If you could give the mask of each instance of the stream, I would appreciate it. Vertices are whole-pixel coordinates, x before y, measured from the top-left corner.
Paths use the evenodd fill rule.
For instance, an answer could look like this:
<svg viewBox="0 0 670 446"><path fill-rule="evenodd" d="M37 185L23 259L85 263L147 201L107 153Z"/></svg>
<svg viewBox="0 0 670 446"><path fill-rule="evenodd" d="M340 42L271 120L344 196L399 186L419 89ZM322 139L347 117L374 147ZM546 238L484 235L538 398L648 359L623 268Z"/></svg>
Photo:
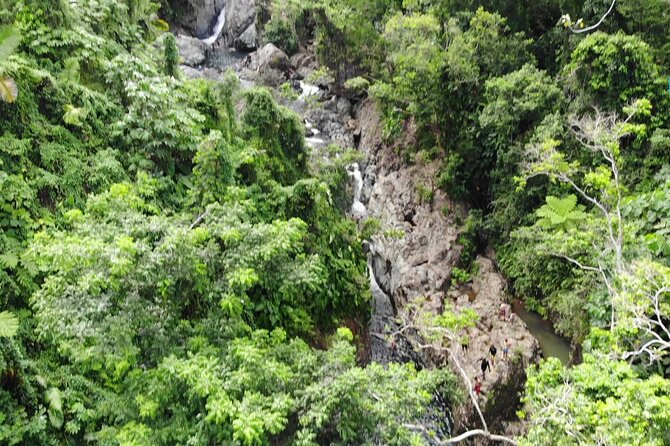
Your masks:
<svg viewBox="0 0 670 446"><path fill-rule="evenodd" d="M550 357L558 358L563 364L567 366L570 358L571 348L569 341L557 334L550 322L544 319L537 313L526 309L522 300L515 299L512 304L512 309L523 321L527 326L532 335L537 339L539 343L545 358Z"/></svg>
<svg viewBox="0 0 670 446"><path fill-rule="evenodd" d="M404 363L413 362L419 370L426 366L421 354L416 352L405 336L398 336L395 340L388 339L387 334L397 328L395 307L392 298L380 287L375 275L371 254L368 254L369 283L373 301L368 329L369 345L369 360L385 365L391 362ZM308 121L308 108L314 105L311 99L320 99L320 88L300 80L300 95L291 108L302 116L306 129L306 144L314 150L318 150L333 142L332 129L321 120ZM564 339L555 334L552 327L537 314L526 310L521 302L514 302L514 310L526 324L533 335L538 339L545 356L558 357L565 365L569 359L570 346ZM229 67L238 65L247 55L228 48L214 48L214 44L221 36L225 23L225 8L220 11L211 35L201 41L211 47L207 56L207 65L220 71L224 71ZM436 433L438 438L449 438L454 422L449 395L434 394L433 400L421 423ZM353 181L353 189L350 213L355 220L365 217L368 211L361 199L363 184L363 175L358 162L347 166L347 173ZM427 438L430 444L436 444L433 439Z"/></svg>

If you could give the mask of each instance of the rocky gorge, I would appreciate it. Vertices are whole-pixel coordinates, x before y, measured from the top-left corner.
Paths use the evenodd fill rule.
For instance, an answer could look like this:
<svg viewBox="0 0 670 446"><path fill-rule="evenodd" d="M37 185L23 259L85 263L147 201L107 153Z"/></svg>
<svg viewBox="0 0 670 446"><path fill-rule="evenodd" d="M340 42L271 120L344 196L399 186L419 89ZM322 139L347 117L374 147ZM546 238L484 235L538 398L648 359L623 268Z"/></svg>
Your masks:
<svg viewBox="0 0 670 446"><path fill-rule="evenodd" d="M437 163L408 163L401 155L403 148L413 145L414 132L411 125L407 126L402 139L391 144L383 140L379 114L374 103L368 100L354 102L338 96L326 85L321 88L307 84L302 80L318 68L313 51L307 46L291 58L270 43L248 54L241 54L226 66L235 71L245 88L260 84L275 86L288 82L295 90L297 98L285 99L284 103L302 116L306 126L307 143L315 150L333 144L342 149L355 147L365 160L350 169L353 196L352 217L362 222L369 217L381 222L381 229L366 246L369 257L371 290L374 298L366 355L369 360L385 363L391 361L415 361L420 367L450 364L457 374L453 361L457 360L471 381L480 373L478 360L488 356L489 347L496 344L501 358L503 342L509 338L512 347L509 361L497 361L484 381L479 402L489 429L513 433L520 427L514 421L525 381L525 368L541 358L540 346L521 319L511 322L497 318L500 305L510 301L505 278L497 271L494 252L476 257L477 272L468 283L458 285L452 278L452 272L459 264L462 248L458 242L468 211L433 184ZM210 17L208 30L217 31L211 17L225 17L220 37L203 35L197 25L200 12L185 19L182 27L203 38L178 35L177 42L183 62L182 70L187 77L221 80L225 67L209 63L215 47L229 52L226 45L250 51L256 46L238 46L239 39L255 25L248 7L254 2L233 1L226 5L203 1ZM400 309L419 298L426 298L425 311L440 313L447 307L458 313L467 308L475 310L479 317L477 325L461 335L469 340L469 348L464 352L457 340L448 348L457 355L452 360L439 353L414 352L408 340L390 341L387 335ZM472 403L467 397L460 406L452 408L454 433L480 427L479 417Z"/></svg>

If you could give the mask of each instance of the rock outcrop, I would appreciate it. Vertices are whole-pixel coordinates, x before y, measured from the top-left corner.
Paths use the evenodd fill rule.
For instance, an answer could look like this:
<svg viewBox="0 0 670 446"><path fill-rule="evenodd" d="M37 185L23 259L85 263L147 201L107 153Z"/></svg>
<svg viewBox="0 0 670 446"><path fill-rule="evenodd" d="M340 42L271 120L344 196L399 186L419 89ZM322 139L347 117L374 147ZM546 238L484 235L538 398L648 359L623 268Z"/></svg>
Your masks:
<svg viewBox="0 0 670 446"><path fill-rule="evenodd" d="M238 37L234 41L234 46L237 50L242 51L253 51L257 46L257 33L255 21Z"/></svg>
<svg viewBox="0 0 670 446"><path fill-rule="evenodd" d="M183 64L192 67L196 67L202 65L206 60L207 45L198 39L193 37L178 35L176 37L176 44L179 50L179 53L182 60Z"/></svg>
<svg viewBox="0 0 670 446"><path fill-rule="evenodd" d="M172 3L174 15L178 25L187 30L195 36L203 38L208 36L220 12L227 0L177 0Z"/></svg>
<svg viewBox="0 0 670 446"><path fill-rule="evenodd" d="M501 429L503 421L513 418L525 380L525 367L539 359L540 351L537 340L532 336L523 322L518 319L512 323L497 318L500 304L507 301L505 279L496 271L495 264L486 257L477 257L478 272L471 282L461 287L452 285L451 272L458 263L462 248L457 241L467 211L451 201L434 183L438 167L436 163L408 164L401 156L400 152L414 143L414 130L410 124L406 129L404 139L392 147L382 142L379 116L373 104L369 101L359 109L357 114L360 131L360 150L368 157L364 175L366 182L363 199L370 214L381 222L382 230L396 235L375 237L370 247L371 263L380 288L391 297L394 307L399 308L420 297L426 297L429 311L441 312L448 307L458 312L466 308L473 308L480 315L477 325L463 333L469 340L469 348L463 351L458 340L451 347L471 380L481 373L479 359L487 357L490 344L496 345L499 353L493 370L487 373L480 402L490 429ZM468 400L454 411L455 431L462 431L477 426L479 422L471 404ZM501 361L504 339L509 339L512 346L508 361ZM444 364L448 359L435 354L430 360L435 364Z"/></svg>
<svg viewBox="0 0 670 446"><path fill-rule="evenodd" d="M225 5L226 9L225 17L226 19L223 33L225 37L225 41L228 46L234 45L239 50L253 50L256 46L256 9L255 0L227 0Z"/></svg>

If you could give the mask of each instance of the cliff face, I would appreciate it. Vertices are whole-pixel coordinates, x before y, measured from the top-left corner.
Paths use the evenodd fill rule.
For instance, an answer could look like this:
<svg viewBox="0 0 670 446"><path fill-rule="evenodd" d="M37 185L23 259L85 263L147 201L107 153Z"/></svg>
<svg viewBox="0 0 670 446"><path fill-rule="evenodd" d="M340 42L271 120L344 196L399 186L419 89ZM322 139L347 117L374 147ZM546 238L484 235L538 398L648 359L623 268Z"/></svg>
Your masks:
<svg viewBox="0 0 670 446"><path fill-rule="evenodd" d="M479 359L488 356L488 349L493 343L498 349L497 360L491 372L487 372L480 403L490 429L502 429L503 422L514 418L525 379L525 368L540 359L539 345L522 321L509 322L498 318L499 305L507 301L505 279L498 273L492 260L482 256L477 258L479 270L471 282L461 287L452 287L451 272L458 263L462 248L457 241L466 212L434 185L438 167L436 163L410 164L401 159L402 148L414 144L413 128L407 128L403 140L391 146L382 143L379 115L371 101L360 106L357 114L360 136L359 150L364 153L367 159L364 170L365 184L363 198L370 216L380 220L383 232L390 232L395 235L375 237L370 248L371 262L375 276L381 289L390 296L396 309L419 297L427 297L429 311L442 312L446 305L457 311L472 307L480 316L477 325L461 335L469 337L469 348L464 353L459 345L451 346L471 380L481 373ZM466 400L462 407L455 408L455 432L478 426L479 421L470 401ZM505 338L512 342L508 361L502 361L502 350ZM447 358L434 356L430 360L436 364L444 363Z"/></svg>
<svg viewBox="0 0 670 446"><path fill-rule="evenodd" d="M175 26L173 30L178 34L184 34L201 38L210 37L221 12L225 7L225 20L221 34L217 40L217 46L228 47L234 47L241 51L251 51L256 48L258 39L256 27L256 0L170 0L171 18Z"/></svg>
<svg viewBox="0 0 670 446"><path fill-rule="evenodd" d="M172 10L173 17L177 25L186 30L194 36L202 38L208 36L219 13L225 4L226 0L172 0L170 3Z"/></svg>

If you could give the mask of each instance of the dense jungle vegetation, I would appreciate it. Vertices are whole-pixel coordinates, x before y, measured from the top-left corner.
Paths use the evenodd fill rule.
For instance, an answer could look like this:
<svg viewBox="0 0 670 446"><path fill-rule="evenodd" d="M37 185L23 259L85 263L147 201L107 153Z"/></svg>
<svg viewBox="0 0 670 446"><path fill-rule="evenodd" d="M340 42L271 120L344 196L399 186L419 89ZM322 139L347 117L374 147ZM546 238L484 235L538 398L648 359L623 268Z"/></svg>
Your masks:
<svg viewBox="0 0 670 446"><path fill-rule="evenodd" d="M304 445L427 445L427 436L415 427L437 388L457 402L465 395L448 369L418 371L413 364L359 364L356 332L369 313L370 292L361 232L344 213L347 153L314 169L299 116L276 103L269 89L240 90L236 75L228 73L224 82L185 79L180 73L175 41L166 24L170 1L130 0L0 0L0 445ZM340 95L373 98L382 112L386 139L391 143L411 127L417 132L416 146L403 148L404 161L437 160L442 167L435 184L471 207L471 243L492 246L517 295L546 317L579 348L572 368L550 359L530 369L521 416L528 432L515 440L522 445L670 445L670 29L670 6L666 0L620 0L596 30L580 33L607 13L610 0L261 0L257 6L262 38L292 54L313 38L319 61L335 78ZM430 321L454 331L459 322L445 316Z"/></svg>

